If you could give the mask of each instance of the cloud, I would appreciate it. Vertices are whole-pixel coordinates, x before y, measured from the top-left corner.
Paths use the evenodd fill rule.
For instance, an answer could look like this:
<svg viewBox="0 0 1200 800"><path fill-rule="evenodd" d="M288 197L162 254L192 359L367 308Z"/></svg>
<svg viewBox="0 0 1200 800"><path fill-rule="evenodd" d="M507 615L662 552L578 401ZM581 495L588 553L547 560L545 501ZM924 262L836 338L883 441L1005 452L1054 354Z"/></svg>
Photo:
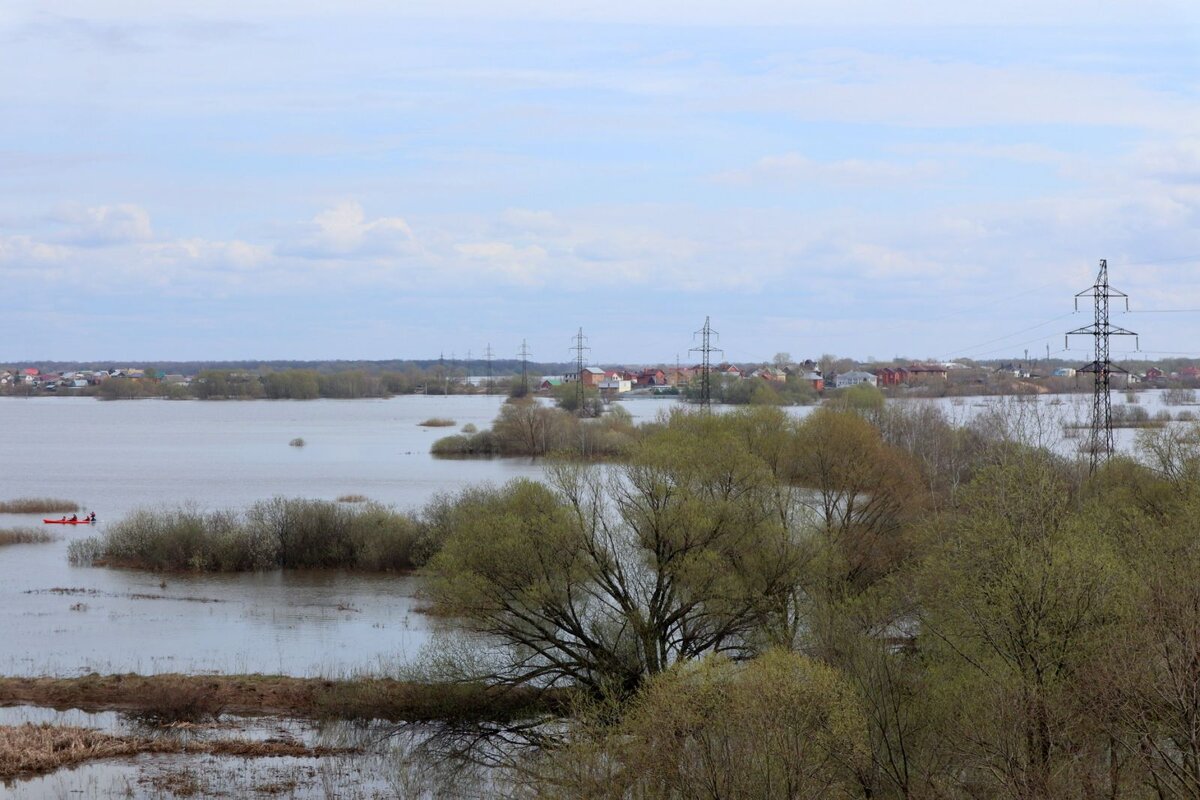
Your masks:
<svg viewBox="0 0 1200 800"><path fill-rule="evenodd" d="M55 238L59 242L87 247L99 247L151 240L154 236L148 212L139 206L132 204L116 204L84 208L67 207L50 216L50 220L60 226Z"/></svg>
<svg viewBox="0 0 1200 800"><path fill-rule="evenodd" d="M315 259L348 259L413 254L419 249L413 231L402 217L383 217L368 221L362 205L354 201L344 201L318 213L309 224L301 226L298 241L282 244L280 250L283 254Z"/></svg>
<svg viewBox="0 0 1200 800"><path fill-rule="evenodd" d="M541 285L546 278L547 254L545 248L535 245L518 246L508 242L492 241L488 242L467 243L456 245L455 250L474 264L483 265L486 273L500 276L505 282L529 287Z"/></svg>
<svg viewBox="0 0 1200 800"><path fill-rule="evenodd" d="M855 187L901 185L908 187L917 182L927 181L943 173L944 169L931 161L904 164L895 162L857 159L822 162L815 161L799 153L791 152L783 154L763 157L747 168L723 172L714 177L715 182L736 186L822 186Z"/></svg>
<svg viewBox="0 0 1200 800"><path fill-rule="evenodd" d="M20 267L61 262L68 258L70 254L69 248L59 245L38 241L27 235L16 235L14 236L0 236L0 266Z"/></svg>

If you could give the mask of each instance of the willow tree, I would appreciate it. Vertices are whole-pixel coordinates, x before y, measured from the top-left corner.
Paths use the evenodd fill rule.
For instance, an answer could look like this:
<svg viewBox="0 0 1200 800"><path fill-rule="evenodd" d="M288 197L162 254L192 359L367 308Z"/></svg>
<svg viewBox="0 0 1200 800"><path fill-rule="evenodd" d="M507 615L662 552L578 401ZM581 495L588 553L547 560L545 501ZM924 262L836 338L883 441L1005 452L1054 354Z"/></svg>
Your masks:
<svg viewBox="0 0 1200 800"><path fill-rule="evenodd" d="M704 437L671 425L637 447L626 465L589 467L562 464L548 469L548 485L519 480L497 490L449 535L432 565L431 594L438 608L498 645L486 677L504 682L579 686L595 693L629 694L649 676L707 653L720 653L739 658L757 654L792 596L804 550L779 513L775 479L763 461L740 445L731 425L715 419L696 423L708 427Z"/></svg>

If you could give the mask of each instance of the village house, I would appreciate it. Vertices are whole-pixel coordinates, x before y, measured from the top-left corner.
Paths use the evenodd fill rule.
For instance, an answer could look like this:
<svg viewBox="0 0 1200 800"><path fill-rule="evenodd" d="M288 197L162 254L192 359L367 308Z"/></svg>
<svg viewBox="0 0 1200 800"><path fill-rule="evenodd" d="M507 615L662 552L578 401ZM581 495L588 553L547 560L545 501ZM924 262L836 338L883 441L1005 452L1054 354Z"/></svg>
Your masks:
<svg viewBox="0 0 1200 800"><path fill-rule="evenodd" d="M871 373L859 370L855 370L837 375L834 379L834 385L836 389L841 389L862 384L867 384L871 386L877 386L877 379L875 375Z"/></svg>
<svg viewBox="0 0 1200 800"><path fill-rule="evenodd" d="M750 377L755 377L774 382L786 382L786 374L782 371L778 371L770 367L762 367L752 372Z"/></svg>
<svg viewBox="0 0 1200 800"><path fill-rule="evenodd" d="M898 386L907 383L909 379L909 371L902 367L886 367L876 371L877 385L882 386Z"/></svg>
<svg viewBox="0 0 1200 800"><path fill-rule="evenodd" d="M908 380L916 382L947 379L947 368L939 364L912 364L907 368Z"/></svg>
<svg viewBox="0 0 1200 800"><path fill-rule="evenodd" d="M807 382L812 386L814 390L820 393L824 391L825 383L823 375L818 371L814 370L799 376L799 380Z"/></svg>
<svg viewBox="0 0 1200 800"><path fill-rule="evenodd" d="M645 386L649 387L658 386L663 386L667 384L667 376L663 369L655 368L648 368L643 370L633 379L637 386Z"/></svg>
<svg viewBox="0 0 1200 800"><path fill-rule="evenodd" d="M671 368L666 371L666 377L667 385L673 386L688 385L695 373L692 368L679 367L677 368Z"/></svg>
<svg viewBox="0 0 1200 800"><path fill-rule="evenodd" d="M617 376L607 377L598 384L597 387L602 395L610 397L631 391L633 387L633 382L624 378Z"/></svg>
<svg viewBox="0 0 1200 800"><path fill-rule="evenodd" d="M599 383L609 377L605 370L597 367L584 367L582 373L569 373L563 377L563 383L573 383L580 380L584 386L597 387Z"/></svg>

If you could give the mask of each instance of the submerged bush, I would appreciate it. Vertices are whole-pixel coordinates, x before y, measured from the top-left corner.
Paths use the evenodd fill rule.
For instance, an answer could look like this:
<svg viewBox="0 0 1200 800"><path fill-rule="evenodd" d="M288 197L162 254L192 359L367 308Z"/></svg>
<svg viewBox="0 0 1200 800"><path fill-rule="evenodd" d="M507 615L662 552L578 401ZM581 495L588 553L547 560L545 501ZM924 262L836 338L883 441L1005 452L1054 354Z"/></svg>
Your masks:
<svg viewBox="0 0 1200 800"><path fill-rule="evenodd" d="M139 510L106 530L101 536L71 543L68 554L73 563L109 565L168 570L221 571L248 571L274 569L345 568L376 571L408 569L417 566L412 557L414 546L423 534L423 526L414 518L375 503L350 506L329 501L277 498L256 503L243 513L232 511L203 511L190 507L168 510Z"/></svg>

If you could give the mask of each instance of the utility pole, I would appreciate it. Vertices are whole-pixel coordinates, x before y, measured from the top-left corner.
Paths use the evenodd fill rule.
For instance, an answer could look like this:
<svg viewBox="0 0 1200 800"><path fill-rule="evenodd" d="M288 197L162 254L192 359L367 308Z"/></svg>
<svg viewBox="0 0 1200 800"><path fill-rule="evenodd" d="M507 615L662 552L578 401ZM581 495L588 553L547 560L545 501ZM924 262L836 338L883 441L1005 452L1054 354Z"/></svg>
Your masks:
<svg viewBox="0 0 1200 800"><path fill-rule="evenodd" d="M527 395L529 390L528 379L528 358L531 354L528 348L526 340L522 339L521 348L518 354L521 360L521 377L523 390L521 396Z"/></svg>
<svg viewBox="0 0 1200 800"><path fill-rule="evenodd" d="M576 392L577 414L582 417L584 413L584 404L585 396L583 380L583 371L585 364L585 352L592 349L586 345L587 339L584 335L581 326L573 340L574 344L571 349L576 353Z"/></svg>
<svg viewBox="0 0 1200 800"><path fill-rule="evenodd" d="M484 354L486 361L486 387L485 391L489 396L492 392L492 375L493 377L492 364L493 352L489 341L486 347Z"/></svg>
<svg viewBox="0 0 1200 800"><path fill-rule="evenodd" d="M689 352L700 352L702 357L701 370L700 403L702 408L707 412L711 407L711 352L724 352L712 345L712 338L715 336L719 338L719 333L711 329L710 319L707 315L703 328L693 333L693 337L700 336L702 341L699 347L690 348Z"/></svg>
<svg viewBox="0 0 1200 800"><path fill-rule="evenodd" d="M1114 446L1111 413L1111 373L1116 372L1128 374L1125 370L1112 364L1110 360L1110 335L1135 336L1135 347L1137 334L1124 328L1110 324L1109 319L1110 298L1124 298L1127 311L1129 296L1109 286L1107 261L1101 258L1095 285L1075 295L1075 306L1078 311L1080 297L1094 299L1094 324L1070 331L1065 335L1069 347L1069 335L1091 335L1094 339L1094 361L1077 371L1095 374L1092 416L1088 445L1090 457L1090 469L1092 473L1111 456Z"/></svg>

